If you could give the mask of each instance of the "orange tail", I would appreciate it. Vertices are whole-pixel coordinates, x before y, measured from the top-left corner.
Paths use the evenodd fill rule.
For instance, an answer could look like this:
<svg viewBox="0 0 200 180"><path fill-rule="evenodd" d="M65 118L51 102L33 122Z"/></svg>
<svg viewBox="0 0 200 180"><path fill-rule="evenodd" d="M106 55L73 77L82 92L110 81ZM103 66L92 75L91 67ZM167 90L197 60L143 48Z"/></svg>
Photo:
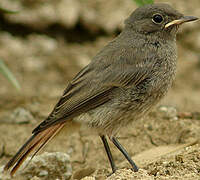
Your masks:
<svg viewBox="0 0 200 180"><path fill-rule="evenodd" d="M13 167L10 173L11 175L15 175L14 174L24 161L31 152L34 151L32 158L35 156L38 151L42 149L43 146L47 144L49 140L55 136L63 127L65 124L66 123L61 123L50 127L38 133L32 135L28 140L19 150L13 158L5 165L4 170L5 171L9 170L12 166Z"/></svg>

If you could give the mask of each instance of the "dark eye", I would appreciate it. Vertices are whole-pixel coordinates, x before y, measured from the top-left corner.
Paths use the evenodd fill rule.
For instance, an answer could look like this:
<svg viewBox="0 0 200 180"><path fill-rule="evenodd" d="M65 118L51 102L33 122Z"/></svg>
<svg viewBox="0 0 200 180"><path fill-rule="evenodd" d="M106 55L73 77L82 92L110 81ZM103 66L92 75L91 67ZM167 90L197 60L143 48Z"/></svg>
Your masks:
<svg viewBox="0 0 200 180"><path fill-rule="evenodd" d="M163 21L163 17L159 14L155 14L152 19L153 22L157 24L159 24Z"/></svg>

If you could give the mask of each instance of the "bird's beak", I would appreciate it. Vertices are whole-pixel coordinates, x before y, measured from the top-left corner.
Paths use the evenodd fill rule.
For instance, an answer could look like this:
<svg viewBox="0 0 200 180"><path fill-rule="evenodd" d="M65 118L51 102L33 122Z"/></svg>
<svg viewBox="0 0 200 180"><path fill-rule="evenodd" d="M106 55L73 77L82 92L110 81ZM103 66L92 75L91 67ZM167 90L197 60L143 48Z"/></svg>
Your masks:
<svg viewBox="0 0 200 180"><path fill-rule="evenodd" d="M182 18L175 20L174 20L170 22L165 25L165 28L167 28L173 25L178 25L183 24L183 23L197 20L199 18L192 16L183 16Z"/></svg>

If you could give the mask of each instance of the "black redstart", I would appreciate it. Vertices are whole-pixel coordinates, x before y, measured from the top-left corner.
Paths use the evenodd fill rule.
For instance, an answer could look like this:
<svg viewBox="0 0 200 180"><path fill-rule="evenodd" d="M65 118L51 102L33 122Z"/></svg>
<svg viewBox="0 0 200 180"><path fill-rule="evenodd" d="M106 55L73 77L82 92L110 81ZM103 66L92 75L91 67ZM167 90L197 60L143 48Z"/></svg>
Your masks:
<svg viewBox="0 0 200 180"><path fill-rule="evenodd" d="M125 28L115 39L108 44L95 56L91 62L76 75L66 88L62 96L49 116L33 130L33 134L17 153L5 166L4 170L12 169L10 173L13 175L29 154L33 152L33 156L56 134L65 126L68 126L68 122L72 123L85 124L89 127L95 129L102 140L112 168L112 172L116 172L116 168L106 137L107 136L122 153L131 165L134 171L138 171L137 167L126 151L116 138L116 135L122 127L125 127L146 114L151 108L157 104L170 88L175 76L177 56L176 47L176 34L180 25L186 22L197 20L197 18L192 16L184 16L166 4L154 4L144 6L137 9L125 20Z"/></svg>

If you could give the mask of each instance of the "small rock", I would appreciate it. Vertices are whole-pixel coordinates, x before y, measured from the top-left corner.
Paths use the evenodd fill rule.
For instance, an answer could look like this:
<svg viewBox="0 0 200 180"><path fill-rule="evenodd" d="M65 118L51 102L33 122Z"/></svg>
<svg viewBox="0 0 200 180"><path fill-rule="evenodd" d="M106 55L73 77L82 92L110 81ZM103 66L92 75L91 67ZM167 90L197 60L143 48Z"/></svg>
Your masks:
<svg viewBox="0 0 200 180"><path fill-rule="evenodd" d="M1 119L1 122L8 123L23 124L25 124L30 123L35 121L34 117L33 116L30 112L30 111L27 110L23 108L19 107L15 109L11 114L9 112L9 115L7 115Z"/></svg>
<svg viewBox="0 0 200 180"><path fill-rule="evenodd" d="M27 159L17 173L24 176L25 178L30 179L34 177L38 177L44 179L53 180L58 179L62 179L69 180L72 174L72 169L70 161L70 157L68 154L59 152L55 152L51 153L46 152L42 154L37 156L35 156L31 161L31 157Z"/></svg>
<svg viewBox="0 0 200 180"><path fill-rule="evenodd" d="M48 171L44 170L40 171L39 175L40 177L47 176L48 176Z"/></svg>
<svg viewBox="0 0 200 180"><path fill-rule="evenodd" d="M170 119L177 120L178 118L178 116L176 108L169 106L160 106L158 109L159 111L165 118Z"/></svg>

